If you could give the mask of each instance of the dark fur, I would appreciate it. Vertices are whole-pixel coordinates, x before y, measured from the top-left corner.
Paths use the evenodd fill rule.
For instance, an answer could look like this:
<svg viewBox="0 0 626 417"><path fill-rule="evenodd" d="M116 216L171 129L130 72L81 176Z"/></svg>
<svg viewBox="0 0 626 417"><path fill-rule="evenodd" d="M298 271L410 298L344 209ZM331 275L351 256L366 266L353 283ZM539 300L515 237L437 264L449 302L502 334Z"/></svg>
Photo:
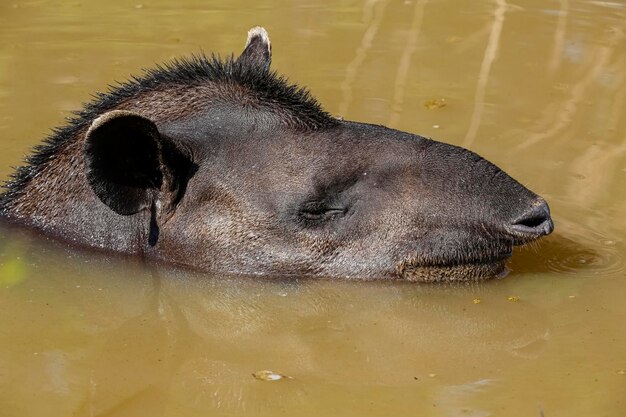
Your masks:
<svg viewBox="0 0 626 417"><path fill-rule="evenodd" d="M69 118L66 126L54 129L52 133L42 144L35 147L33 151L25 160L25 165L18 167L4 186L6 190L0 197L0 213L6 212L12 201L21 196L22 192L31 180L71 141L82 131L88 128L94 119L110 110L117 108L123 103L149 91L174 89L178 87L189 88L211 83L243 87L255 100L258 105L277 107L295 116L289 119L291 127L304 131L328 128L336 125L337 121L323 110L315 98L311 96L307 89L289 83L286 78L272 71L257 67L243 66L231 57L224 59L212 54L210 58L202 54L185 59L176 59L168 63L144 70L143 76L134 76L131 80L114 86L107 93L96 93L94 101L87 103L81 111L75 113L74 117Z"/></svg>

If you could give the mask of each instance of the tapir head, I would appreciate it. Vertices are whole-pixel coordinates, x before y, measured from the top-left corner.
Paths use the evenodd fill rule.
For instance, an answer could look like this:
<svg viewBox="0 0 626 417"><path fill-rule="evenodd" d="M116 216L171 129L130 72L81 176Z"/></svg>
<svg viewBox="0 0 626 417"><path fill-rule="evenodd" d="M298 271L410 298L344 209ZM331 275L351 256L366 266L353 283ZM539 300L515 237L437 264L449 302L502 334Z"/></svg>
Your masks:
<svg viewBox="0 0 626 417"><path fill-rule="evenodd" d="M250 274L364 278L394 278L415 281L470 280L500 275L514 245L524 244L552 232L553 226L547 203L490 162L468 150L388 128L333 119L305 92L270 71L271 47L266 31L257 27L250 31L245 49L238 59L222 61L197 58L154 71L138 83L159 85L136 100L137 105L126 104L95 119L84 140L85 168L89 185L102 204L120 216L143 216L143 227L149 230L146 254L165 260L201 269Z"/></svg>

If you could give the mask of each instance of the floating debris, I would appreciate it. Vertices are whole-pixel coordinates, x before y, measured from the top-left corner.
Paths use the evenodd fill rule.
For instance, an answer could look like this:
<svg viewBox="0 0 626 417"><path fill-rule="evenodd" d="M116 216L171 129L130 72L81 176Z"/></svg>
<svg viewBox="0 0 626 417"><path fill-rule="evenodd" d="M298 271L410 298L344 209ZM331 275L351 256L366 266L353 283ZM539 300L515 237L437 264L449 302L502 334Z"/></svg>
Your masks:
<svg viewBox="0 0 626 417"><path fill-rule="evenodd" d="M446 106L447 104L446 100L443 98L437 98L435 99L431 99L424 102L424 105L427 109L432 110L442 108Z"/></svg>
<svg viewBox="0 0 626 417"><path fill-rule="evenodd" d="M482 302L480 298L474 298L473 301L474 304L480 304Z"/></svg>
<svg viewBox="0 0 626 417"><path fill-rule="evenodd" d="M430 373L428 376L431 378L434 378L438 375L434 373Z"/></svg>
<svg viewBox="0 0 626 417"><path fill-rule="evenodd" d="M275 372L268 370L263 370L252 373L252 375L255 379L263 381L276 381L284 379L293 379L292 377Z"/></svg>
<svg viewBox="0 0 626 417"><path fill-rule="evenodd" d="M626 375L626 370L622 369L621 369L617 371L617 374L620 375Z"/></svg>
<svg viewBox="0 0 626 417"><path fill-rule="evenodd" d="M507 300L513 302L517 302L521 299L520 298L519 296L514 296L512 295L507 297Z"/></svg>

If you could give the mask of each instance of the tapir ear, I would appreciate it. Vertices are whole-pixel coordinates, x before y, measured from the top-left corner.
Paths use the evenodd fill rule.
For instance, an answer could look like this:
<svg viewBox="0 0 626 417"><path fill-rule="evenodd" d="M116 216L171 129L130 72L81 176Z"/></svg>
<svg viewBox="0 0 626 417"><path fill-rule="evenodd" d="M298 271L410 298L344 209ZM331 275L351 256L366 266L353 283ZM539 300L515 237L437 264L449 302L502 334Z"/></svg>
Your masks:
<svg viewBox="0 0 626 417"><path fill-rule="evenodd" d="M84 149L87 179L97 197L118 214L127 215L133 214L145 209L155 207L157 218L164 222L171 215L185 187L192 164L182 151L171 140L160 134L155 124L150 120L134 113L123 111L112 111L98 118L93 122L86 135Z"/></svg>
<svg viewBox="0 0 626 417"><path fill-rule="evenodd" d="M271 62L271 45L268 33L264 28L256 26L248 31L248 36L245 48L240 57L238 58L237 63L244 66L257 67L263 70L268 70Z"/></svg>

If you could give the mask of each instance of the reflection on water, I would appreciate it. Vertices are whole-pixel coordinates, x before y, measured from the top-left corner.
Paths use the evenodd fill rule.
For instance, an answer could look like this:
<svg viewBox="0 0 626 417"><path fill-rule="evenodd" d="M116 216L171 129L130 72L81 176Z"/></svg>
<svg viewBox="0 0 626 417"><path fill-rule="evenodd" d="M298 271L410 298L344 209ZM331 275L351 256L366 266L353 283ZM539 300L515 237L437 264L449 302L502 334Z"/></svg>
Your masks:
<svg viewBox="0 0 626 417"><path fill-rule="evenodd" d="M269 29L274 48L274 67L311 88L331 113L352 119L385 124L473 148L549 199L557 226L556 234L533 246L519 249L510 264L512 272L506 279L471 285L445 286L319 281L290 281L197 275L133 261L74 251L19 230L0 230L0 403L1 416L76 416L333 415L532 416L623 415L626 386L626 334L623 322L626 312L626 192L626 7L623 3L564 0L545 2L400 1L382 0L323 2L225 2L207 7L206 2L190 0L177 4L161 1L130 4L119 1L100 3L37 1L0 5L0 174L6 176L29 147L97 90L155 62L202 49L224 54L241 50L247 28L260 23ZM251 374L267 369L293 378L271 382L256 380ZM446 107L423 105L434 99L445 99Z"/></svg>

